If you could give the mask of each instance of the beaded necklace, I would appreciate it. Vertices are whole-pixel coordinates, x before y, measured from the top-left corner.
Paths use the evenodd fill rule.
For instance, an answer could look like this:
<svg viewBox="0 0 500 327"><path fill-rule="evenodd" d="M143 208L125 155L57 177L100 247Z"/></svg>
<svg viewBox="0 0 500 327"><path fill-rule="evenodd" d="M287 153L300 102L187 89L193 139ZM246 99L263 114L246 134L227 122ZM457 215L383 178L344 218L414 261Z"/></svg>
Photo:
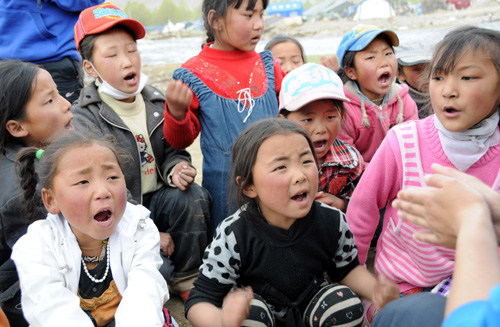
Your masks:
<svg viewBox="0 0 500 327"><path fill-rule="evenodd" d="M81 261L83 265L84 270L89 279L95 283L99 283L103 282L106 278L108 274L109 270L110 262L110 256L109 243L107 243L106 246L106 255L107 257L106 270L104 275L101 279L97 279L91 275L90 274L87 268L83 257L82 256Z"/></svg>

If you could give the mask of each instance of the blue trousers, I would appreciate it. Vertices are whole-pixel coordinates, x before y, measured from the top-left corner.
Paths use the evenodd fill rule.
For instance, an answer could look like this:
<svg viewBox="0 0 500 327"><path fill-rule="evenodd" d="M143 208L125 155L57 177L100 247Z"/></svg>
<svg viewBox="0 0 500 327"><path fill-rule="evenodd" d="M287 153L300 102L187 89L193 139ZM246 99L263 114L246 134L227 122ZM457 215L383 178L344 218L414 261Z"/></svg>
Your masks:
<svg viewBox="0 0 500 327"><path fill-rule="evenodd" d="M446 297L431 293L425 292L404 297L391 302L385 306L375 318L371 327L399 327L403 326L408 327L440 327L443 321Z"/></svg>

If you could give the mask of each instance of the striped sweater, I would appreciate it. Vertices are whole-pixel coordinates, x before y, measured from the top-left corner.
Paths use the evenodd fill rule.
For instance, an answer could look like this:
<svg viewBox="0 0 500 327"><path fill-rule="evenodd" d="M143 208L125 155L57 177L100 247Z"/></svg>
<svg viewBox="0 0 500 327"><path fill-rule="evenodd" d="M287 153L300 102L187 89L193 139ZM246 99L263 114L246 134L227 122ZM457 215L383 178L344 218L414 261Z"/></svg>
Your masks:
<svg viewBox="0 0 500 327"><path fill-rule="evenodd" d="M383 273L398 283L402 292L414 287L432 287L443 279L452 274L454 265L454 250L416 241L410 236L419 228L403 221L397 215L397 210L393 208L391 203L396 197L399 190L409 186L423 186L422 177L432 172L429 166L434 162L445 166L454 167L445 154L441 145L437 129L434 126L433 115L423 120L401 124L390 130L361 179L352 197L347 212L347 218L358 247L360 263L365 263L367 253L379 219L379 210L387 204L385 213L382 233L378 241L375 268L377 273ZM490 148L486 154L469 168L467 173L476 177L499 191L500 144Z"/></svg>

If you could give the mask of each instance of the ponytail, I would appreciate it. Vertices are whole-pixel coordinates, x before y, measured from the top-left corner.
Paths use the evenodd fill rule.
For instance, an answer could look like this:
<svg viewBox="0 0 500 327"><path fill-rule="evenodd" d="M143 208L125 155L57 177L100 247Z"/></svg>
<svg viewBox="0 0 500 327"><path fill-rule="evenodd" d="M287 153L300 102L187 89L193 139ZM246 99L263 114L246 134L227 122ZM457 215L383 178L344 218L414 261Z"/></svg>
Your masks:
<svg viewBox="0 0 500 327"><path fill-rule="evenodd" d="M25 214L30 222L43 217L41 211L44 206L37 188L39 180L35 167L36 162L38 159L36 158L38 149L33 147L28 147L21 150L18 155L16 163L16 170L20 179L20 184L23 191L25 206Z"/></svg>

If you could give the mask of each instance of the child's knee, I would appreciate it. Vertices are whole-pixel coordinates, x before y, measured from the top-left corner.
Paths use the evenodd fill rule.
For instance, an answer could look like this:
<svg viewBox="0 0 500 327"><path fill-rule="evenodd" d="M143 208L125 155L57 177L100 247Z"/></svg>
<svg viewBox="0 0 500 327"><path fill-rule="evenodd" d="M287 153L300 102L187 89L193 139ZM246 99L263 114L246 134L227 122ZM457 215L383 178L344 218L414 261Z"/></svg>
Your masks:
<svg viewBox="0 0 500 327"><path fill-rule="evenodd" d="M324 287L315 295L308 305L304 313L304 321L306 326L361 326L363 319L363 308L361 301L353 291L347 287L342 285L332 284Z"/></svg>

